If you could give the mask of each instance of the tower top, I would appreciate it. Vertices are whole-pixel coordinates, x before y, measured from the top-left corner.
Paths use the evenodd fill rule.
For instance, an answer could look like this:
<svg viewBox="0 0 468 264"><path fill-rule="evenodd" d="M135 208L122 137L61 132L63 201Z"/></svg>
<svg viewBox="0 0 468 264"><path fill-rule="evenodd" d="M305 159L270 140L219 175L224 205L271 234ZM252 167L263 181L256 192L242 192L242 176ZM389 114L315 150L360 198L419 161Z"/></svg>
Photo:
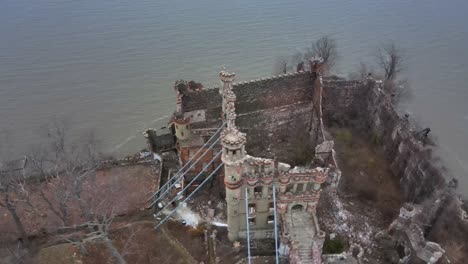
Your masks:
<svg viewBox="0 0 468 264"><path fill-rule="evenodd" d="M227 124L227 125L222 132L221 136L222 140L222 145L226 148L232 150L241 149L246 141L246 136L244 133L240 132L235 123L237 114L235 110L236 96L232 89L232 83L235 77L235 73L230 73L224 69L219 72L220 79L223 84L222 90L220 90L222 97L222 104L223 116Z"/></svg>
<svg viewBox="0 0 468 264"><path fill-rule="evenodd" d="M222 69L219 74L220 78L223 83L229 83L233 82L234 79L236 74L234 73L230 73L228 72L224 69Z"/></svg>
<svg viewBox="0 0 468 264"><path fill-rule="evenodd" d="M322 68L324 60L322 57L313 57L309 59L310 66L310 70L313 77L315 78L321 75L322 73Z"/></svg>
<svg viewBox="0 0 468 264"><path fill-rule="evenodd" d="M246 134L241 132L235 127L233 128L225 128L221 133L222 143L223 147L228 148L226 149L234 150L241 149L244 144L245 144L246 140Z"/></svg>

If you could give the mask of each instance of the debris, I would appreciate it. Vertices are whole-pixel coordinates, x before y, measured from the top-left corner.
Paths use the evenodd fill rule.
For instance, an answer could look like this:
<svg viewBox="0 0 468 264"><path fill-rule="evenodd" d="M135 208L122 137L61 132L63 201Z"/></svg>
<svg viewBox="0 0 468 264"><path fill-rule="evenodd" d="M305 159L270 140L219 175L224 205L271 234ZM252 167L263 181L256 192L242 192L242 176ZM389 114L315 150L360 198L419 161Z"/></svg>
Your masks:
<svg viewBox="0 0 468 264"><path fill-rule="evenodd" d="M215 214L215 210L211 208L209 208L208 211L208 217L210 218L214 218Z"/></svg>

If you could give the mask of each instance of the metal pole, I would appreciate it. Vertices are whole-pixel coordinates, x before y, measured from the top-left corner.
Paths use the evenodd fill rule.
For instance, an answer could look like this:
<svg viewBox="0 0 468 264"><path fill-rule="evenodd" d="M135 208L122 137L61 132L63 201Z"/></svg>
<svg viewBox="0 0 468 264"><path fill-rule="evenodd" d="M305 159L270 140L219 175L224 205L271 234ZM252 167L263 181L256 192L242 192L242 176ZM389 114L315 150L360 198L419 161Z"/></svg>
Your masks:
<svg viewBox="0 0 468 264"><path fill-rule="evenodd" d="M208 139L206 143L200 148L199 149L190 160L186 162L183 167L179 169L179 171L174 175L177 175L181 173L192 161L210 142L215 136L221 132L221 129L224 127L225 123L223 123L213 135L213 136ZM168 182L162 186L159 190L154 193L153 194L147 201L149 201L154 197L170 183L169 179ZM217 143L216 141L215 143Z"/></svg>
<svg viewBox="0 0 468 264"><path fill-rule="evenodd" d="M245 199L246 215L246 219L247 237L248 255L248 264L251 264L251 260L250 243L250 235L249 220L249 216L248 199L248 190L249 189L245 188Z"/></svg>
<svg viewBox="0 0 468 264"><path fill-rule="evenodd" d="M172 214L183 204L187 201L211 178L223 165L223 163L221 163L203 182L178 205L174 210L170 212L170 214L165 217L154 229L156 229L166 221L167 221Z"/></svg>
<svg viewBox="0 0 468 264"><path fill-rule="evenodd" d="M274 212L274 225L275 243L276 263L277 264L279 264L278 249L278 238L277 221L276 203L276 195L275 186L273 183L273 194Z"/></svg>
<svg viewBox="0 0 468 264"><path fill-rule="evenodd" d="M219 151L215 157L207 164L205 166L192 181L183 188L180 192L180 193L184 193L202 174L206 171L217 158L221 155L222 151ZM164 206L155 216L156 217L157 217L163 213L165 209L175 201L178 197L178 195L176 195L173 199ZM151 204L152 207L156 202L156 201Z"/></svg>
<svg viewBox="0 0 468 264"><path fill-rule="evenodd" d="M188 172L208 153L210 149L214 147L216 143L218 143L221 139L222 138L218 138L201 156L193 163L191 165L184 173L177 177L177 179L170 185L172 186L167 187L162 194L161 194L153 201L149 207L153 206L155 204L159 201L165 198L165 196L164 195L168 193L171 188L175 186L178 181ZM171 182L169 178L168 183L170 183Z"/></svg>

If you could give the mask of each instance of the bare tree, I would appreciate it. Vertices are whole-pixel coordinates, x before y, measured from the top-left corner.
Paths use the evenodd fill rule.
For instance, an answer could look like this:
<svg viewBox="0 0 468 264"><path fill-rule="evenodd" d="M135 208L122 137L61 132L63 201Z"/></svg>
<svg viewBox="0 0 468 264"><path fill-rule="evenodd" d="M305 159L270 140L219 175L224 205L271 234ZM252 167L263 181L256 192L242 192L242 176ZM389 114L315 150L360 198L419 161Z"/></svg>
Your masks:
<svg viewBox="0 0 468 264"><path fill-rule="evenodd" d="M305 70L304 54L301 52L298 51L292 55L291 58L291 65L295 66L297 72Z"/></svg>
<svg viewBox="0 0 468 264"><path fill-rule="evenodd" d="M45 144L35 147L29 156L32 169L31 174L37 178L42 180L42 183L37 185L36 191L48 207L53 214L59 218L63 226L72 225L70 211L75 210L70 206L74 201L78 203L81 199L82 185L85 180L94 174L98 165L97 141L93 133L88 133L85 138L80 138L75 141L70 140L68 136L68 128L64 122L55 122L47 129Z"/></svg>
<svg viewBox="0 0 468 264"><path fill-rule="evenodd" d="M349 75L349 79L362 81L367 79L367 78L371 72L366 64L362 62L360 62L360 65L357 71L351 72Z"/></svg>
<svg viewBox="0 0 468 264"><path fill-rule="evenodd" d="M399 47L393 42L388 43L383 45L377 49L376 56L376 61L379 68L383 75L384 79L384 89L386 93L392 96L392 101L396 104L403 102L403 101L411 99L412 94L408 80L404 79L401 79L400 73L401 73L403 69L404 57L403 53Z"/></svg>
<svg viewBox="0 0 468 264"><path fill-rule="evenodd" d="M280 57L276 58L274 63L273 66L273 75L283 74L287 73L288 67L288 61L283 57Z"/></svg>
<svg viewBox="0 0 468 264"><path fill-rule="evenodd" d="M1 169L0 174L0 206L8 211L13 219L17 230L25 247L30 247L30 241L23 222L19 212L19 207L22 206L23 210L29 210L33 211L34 207L31 207L30 193L27 189L26 184L26 178L24 175L22 170L16 166L16 162L15 162L4 165Z"/></svg>
<svg viewBox="0 0 468 264"><path fill-rule="evenodd" d="M96 177L100 156L97 150L98 142L94 133L90 132L75 140L71 140L68 133L68 128L64 122L56 122L46 130L46 144L38 147L30 154L34 173L44 180L37 192L49 209L62 223L63 227L70 226L76 224L76 213L79 212L79 221L87 226L88 231L84 239L70 242L84 250L87 242L96 241L102 242L109 251L110 255L120 264L126 263L122 255L112 242L110 235L111 224L115 217L113 203L109 197L118 195L119 191L115 183L110 184L109 189L104 190L102 185L98 188L88 186L97 186Z"/></svg>
<svg viewBox="0 0 468 264"><path fill-rule="evenodd" d="M0 166L0 206L8 211L12 217L25 246L29 246L30 242L24 221L30 221L29 217L23 212L33 212L39 214L36 210L38 204L46 206L49 212L56 216L61 222L61 227L73 226L80 223L85 223L88 231L85 239L73 244L94 240L100 240L109 251L110 255L120 263L126 263L122 255L112 242L110 232L112 222L115 217L113 207L115 203L114 199L122 193L118 183L112 178L110 183L105 186L97 182L97 171L99 164L100 156L97 150L98 142L94 133L88 133L79 138L72 139L68 133L68 128L65 122L55 122L46 130L44 143L33 148L29 156L29 168L28 173L24 173L23 166L14 165ZM32 199L36 199L33 204Z"/></svg>
<svg viewBox="0 0 468 264"><path fill-rule="evenodd" d="M366 64L362 62L360 62L359 74L359 78L360 80L364 80L369 76L370 72Z"/></svg>
<svg viewBox="0 0 468 264"><path fill-rule="evenodd" d="M336 62L338 58L337 46L335 40L328 35L323 36L313 43L311 48L309 48L305 54L306 61L314 57L321 57L325 66L324 71L328 72L332 69Z"/></svg>
<svg viewBox="0 0 468 264"><path fill-rule="evenodd" d="M398 73L402 71L403 58L401 50L396 46L394 42L390 42L390 43L383 45L377 49L377 53L376 55L377 59L377 63L384 74L385 81L394 81L397 77Z"/></svg>

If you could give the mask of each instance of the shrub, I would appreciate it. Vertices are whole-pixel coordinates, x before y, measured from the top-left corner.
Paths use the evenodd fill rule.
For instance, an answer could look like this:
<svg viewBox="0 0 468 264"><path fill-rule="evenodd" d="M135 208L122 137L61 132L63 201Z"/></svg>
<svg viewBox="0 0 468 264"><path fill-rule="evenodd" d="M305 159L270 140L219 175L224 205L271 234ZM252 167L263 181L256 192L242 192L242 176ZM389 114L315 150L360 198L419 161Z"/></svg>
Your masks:
<svg viewBox="0 0 468 264"><path fill-rule="evenodd" d="M338 238L336 238L332 240L328 239L325 241L323 249L324 254L338 254L343 252L344 248L344 242Z"/></svg>
<svg viewBox="0 0 468 264"><path fill-rule="evenodd" d="M335 139L340 143L347 146L351 146L352 142L352 135L350 131L346 129L344 129L336 133Z"/></svg>

